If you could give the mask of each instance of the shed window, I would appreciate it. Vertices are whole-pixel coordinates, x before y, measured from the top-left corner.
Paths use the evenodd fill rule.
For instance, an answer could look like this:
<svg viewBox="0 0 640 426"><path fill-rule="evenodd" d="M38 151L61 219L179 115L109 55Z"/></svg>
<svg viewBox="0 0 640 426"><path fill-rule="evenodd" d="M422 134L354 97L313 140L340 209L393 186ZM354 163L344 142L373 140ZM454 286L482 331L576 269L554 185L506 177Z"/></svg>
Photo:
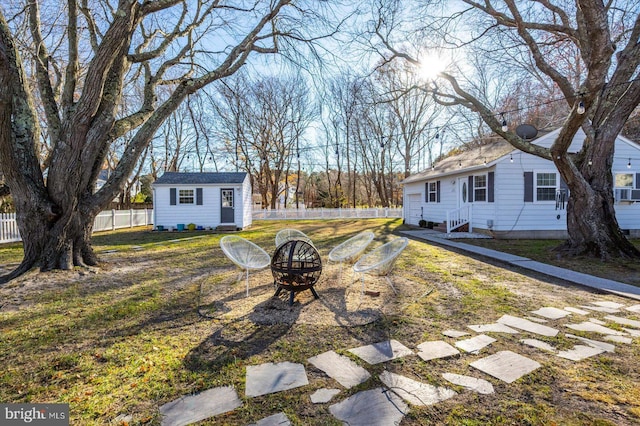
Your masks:
<svg viewBox="0 0 640 426"><path fill-rule="evenodd" d="M487 179L486 175L478 175L474 177L474 201L487 201Z"/></svg>
<svg viewBox="0 0 640 426"><path fill-rule="evenodd" d="M180 189L179 192L179 204L195 204L195 200L194 191L193 189Z"/></svg>
<svg viewBox="0 0 640 426"><path fill-rule="evenodd" d="M557 181L557 173L536 173L536 201L556 201Z"/></svg>

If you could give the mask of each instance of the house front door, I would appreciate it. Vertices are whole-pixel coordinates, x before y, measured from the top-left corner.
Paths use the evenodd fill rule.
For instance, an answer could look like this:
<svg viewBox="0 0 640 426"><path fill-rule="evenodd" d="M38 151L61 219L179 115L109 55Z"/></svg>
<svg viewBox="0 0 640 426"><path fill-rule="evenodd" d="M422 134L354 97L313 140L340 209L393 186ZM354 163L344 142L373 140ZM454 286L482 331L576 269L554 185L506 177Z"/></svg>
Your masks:
<svg viewBox="0 0 640 426"><path fill-rule="evenodd" d="M234 189L221 189L221 223L235 223L234 195Z"/></svg>
<svg viewBox="0 0 640 426"><path fill-rule="evenodd" d="M468 184L468 178L464 177L465 178L458 178L457 187L458 185L458 208L461 208L469 204L468 195L469 191Z"/></svg>

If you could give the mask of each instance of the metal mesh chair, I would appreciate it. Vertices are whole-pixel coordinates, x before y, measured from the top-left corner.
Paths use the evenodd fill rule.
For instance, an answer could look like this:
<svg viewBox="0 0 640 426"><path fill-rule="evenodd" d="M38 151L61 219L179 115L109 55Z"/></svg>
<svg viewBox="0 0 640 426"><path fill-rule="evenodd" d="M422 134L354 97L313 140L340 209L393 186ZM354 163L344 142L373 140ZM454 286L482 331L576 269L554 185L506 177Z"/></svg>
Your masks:
<svg viewBox="0 0 640 426"><path fill-rule="evenodd" d="M363 256L353 265L354 272L361 274L362 292L364 292L364 274L366 273L380 276L384 276L394 292L397 293L396 290L388 276L392 269L398 257L408 244L408 240L405 236L401 238L397 238L377 248Z"/></svg>
<svg viewBox="0 0 640 426"><path fill-rule="evenodd" d="M364 231L346 240L331 250L328 256L328 259L333 262L340 262L339 277L339 281L341 281L342 275L342 267L344 262L353 262L357 260L374 238L373 232L368 231Z"/></svg>
<svg viewBox="0 0 640 426"><path fill-rule="evenodd" d="M270 266L271 260L270 255L260 247L250 241L238 236L232 235L222 237L220 241L220 246L225 255L236 265L246 272L246 295L249 296L249 270L259 270Z"/></svg>
<svg viewBox="0 0 640 426"><path fill-rule="evenodd" d="M348 262L356 260L373 240L374 236L373 232L368 231L364 231L346 240L331 250L328 256L329 260L335 262Z"/></svg>
<svg viewBox="0 0 640 426"><path fill-rule="evenodd" d="M301 231L294 229L286 228L281 230L277 233L275 237L275 241L276 247L279 247L286 242L292 240L299 240L304 241L314 246L312 240L305 234Z"/></svg>

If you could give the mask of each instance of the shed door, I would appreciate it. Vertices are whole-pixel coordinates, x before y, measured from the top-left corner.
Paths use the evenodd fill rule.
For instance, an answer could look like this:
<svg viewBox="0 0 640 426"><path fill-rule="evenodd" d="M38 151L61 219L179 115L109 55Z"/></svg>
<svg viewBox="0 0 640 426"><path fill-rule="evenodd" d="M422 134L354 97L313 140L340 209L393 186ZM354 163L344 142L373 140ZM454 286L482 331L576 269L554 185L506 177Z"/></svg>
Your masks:
<svg viewBox="0 0 640 426"><path fill-rule="evenodd" d="M221 223L235 223L234 202L234 189L221 189Z"/></svg>
<svg viewBox="0 0 640 426"><path fill-rule="evenodd" d="M407 223L414 225L418 225L419 221L423 218L422 215L422 195L418 193L419 194L408 194L408 205L407 218L406 216Z"/></svg>

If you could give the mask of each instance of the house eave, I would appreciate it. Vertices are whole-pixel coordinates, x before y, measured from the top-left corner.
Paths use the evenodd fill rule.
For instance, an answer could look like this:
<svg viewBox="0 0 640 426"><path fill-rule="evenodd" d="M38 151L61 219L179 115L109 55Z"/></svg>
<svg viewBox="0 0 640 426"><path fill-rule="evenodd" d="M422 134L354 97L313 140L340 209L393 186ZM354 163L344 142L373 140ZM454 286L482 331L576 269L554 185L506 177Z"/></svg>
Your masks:
<svg viewBox="0 0 640 426"><path fill-rule="evenodd" d="M465 175L474 172L484 170L488 170L492 168L498 161L493 161L484 165L473 166L462 168L457 170L453 170L439 173L435 172L429 174L414 178L410 177L400 182L402 184L407 184L424 181L435 180L441 178L459 175Z"/></svg>

